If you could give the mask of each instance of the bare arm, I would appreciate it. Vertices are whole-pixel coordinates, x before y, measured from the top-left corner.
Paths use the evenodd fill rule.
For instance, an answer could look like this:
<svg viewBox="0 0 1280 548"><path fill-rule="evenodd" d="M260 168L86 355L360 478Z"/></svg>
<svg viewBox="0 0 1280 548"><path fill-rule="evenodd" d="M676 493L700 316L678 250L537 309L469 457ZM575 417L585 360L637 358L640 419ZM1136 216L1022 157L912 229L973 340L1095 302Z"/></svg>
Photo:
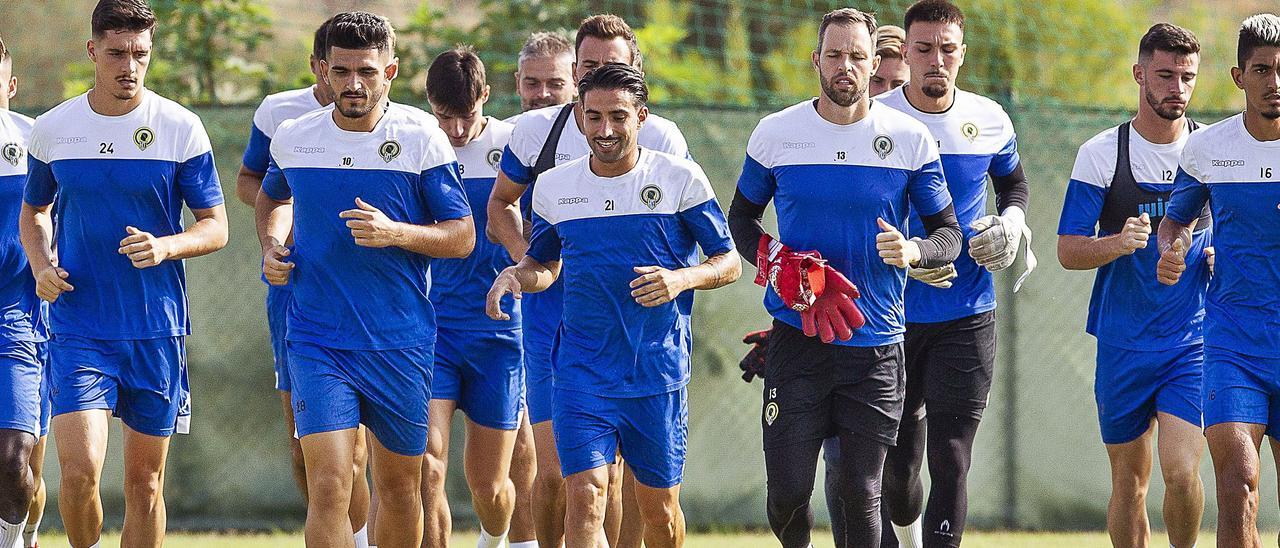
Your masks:
<svg viewBox="0 0 1280 548"><path fill-rule="evenodd" d="M1173 220L1166 215L1158 227L1158 248L1160 252L1160 258L1157 264L1156 275L1159 282L1165 285L1176 285L1186 268L1185 256L1192 244L1192 231L1194 227L1195 221L1188 225L1184 225Z"/></svg>
<svg viewBox="0 0 1280 548"><path fill-rule="evenodd" d="M503 172L499 171L487 206L488 220L486 230L486 236L489 241L502 245L513 259L519 261L528 250L529 242L525 229L525 221L522 217L519 204L521 198L527 190L526 186L511 181Z"/></svg>
<svg viewBox="0 0 1280 548"><path fill-rule="evenodd" d="M265 175L264 173L257 172L242 165L237 176L236 187L236 194L238 199L243 203L251 207L256 207L256 199Z"/></svg>
<svg viewBox="0 0 1280 548"><path fill-rule="evenodd" d="M510 316L501 310L501 299L509 293L519 300L524 292L540 292L550 287L560 274L561 261L557 260L546 263L541 263L526 255L515 265L504 269L494 281L486 297L486 312L490 318L502 321L509 320Z"/></svg>
<svg viewBox="0 0 1280 548"><path fill-rule="evenodd" d="M642 306L650 307L665 304L675 299L686 290L715 289L736 281L741 275L741 258L736 250L730 250L710 257L698 265L671 270L656 266L643 266L632 269L640 276L631 281L631 296Z"/></svg>
<svg viewBox="0 0 1280 548"><path fill-rule="evenodd" d="M291 252L284 244L291 230L293 214L292 199L281 201L273 199L265 193L260 192L255 199L255 223L264 258L262 267L264 276L271 285L284 285L288 283L293 264L284 260Z"/></svg>
<svg viewBox="0 0 1280 548"><path fill-rule="evenodd" d="M125 227L126 237L120 241L119 254L126 255L136 268L146 268L155 266L167 260L178 260L206 255L222 249L228 243L228 226L224 203L209 208L191 209L196 220L181 233L160 237L131 226Z"/></svg>
<svg viewBox="0 0 1280 548"><path fill-rule="evenodd" d="M36 291L39 298L51 302L55 302L61 293L75 289L68 281L69 273L57 265L57 258L53 251L53 229L50 211L52 204L36 207L24 202L21 209L19 220L20 240L29 261L36 283Z"/></svg>
<svg viewBox="0 0 1280 548"><path fill-rule="evenodd" d="M355 202L356 208L341 212L339 216L347 220L346 224L351 231L357 245L376 248L394 246L419 254L441 258L466 258L472 251L475 244L475 232L474 223L470 215L460 218L447 220L428 225L419 225L391 220L380 210L357 197Z"/></svg>
<svg viewBox="0 0 1280 548"><path fill-rule="evenodd" d="M1115 234L1107 237L1095 237L1076 235L1059 235L1057 245L1057 255L1060 263L1066 270L1087 270L1101 267L1121 257L1132 254L1134 250L1130 249L1126 250L1121 242L1123 234Z"/></svg>

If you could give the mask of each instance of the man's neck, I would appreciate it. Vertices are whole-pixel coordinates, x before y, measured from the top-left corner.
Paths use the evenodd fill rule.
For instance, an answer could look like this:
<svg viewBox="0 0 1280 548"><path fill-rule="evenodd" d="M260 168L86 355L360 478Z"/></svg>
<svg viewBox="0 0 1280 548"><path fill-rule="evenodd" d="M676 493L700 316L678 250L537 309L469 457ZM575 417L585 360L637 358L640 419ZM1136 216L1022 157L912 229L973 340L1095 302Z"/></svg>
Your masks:
<svg viewBox="0 0 1280 548"><path fill-rule="evenodd" d="M1254 139L1263 142L1275 141L1280 140L1280 118L1270 119L1261 115L1261 114L1246 108L1243 119L1246 130Z"/></svg>
<svg viewBox="0 0 1280 548"><path fill-rule="evenodd" d="M925 94L919 86L914 86L909 83L904 86L904 95L910 105L917 110L925 113L936 114L946 112L954 104L955 94L955 86L950 87L948 91L943 97L935 98Z"/></svg>
<svg viewBox="0 0 1280 548"><path fill-rule="evenodd" d="M631 171L638 163L640 152L638 148L633 148L628 155L616 162L608 163L601 162L594 154L590 157L589 166L593 174L600 177L615 177L623 175Z"/></svg>
<svg viewBox="0 0 1280 548"><path fill-rule="evenodd" d="M849 125L857 122L865 118L869 110L870 103L865 94L857 101L847 107L836 104L824 92L818 98L815 108L820 117L829 122L839 125Z"/></svg>
<svg viewBox="0 0 1280 548"><path fill-rule="evenodd" d="M1144 104L1139 110L1132 123L1133 129L1146 141L1155 144L1169 144L1175 142L1184 135L1187 127L1187 120L1185 116L1170 120L1160 116Z"/></svg>
<svg viewBox="0 0 1280 548"><path fill-rule="evenodd" d="M105 116L121 116L130 113L139 106L148 90L142 89L130 99L124 100L115 97L95 87L88 92L87 97L91 110L98 114Z"/></svg>
<svg viewBox="0 0 1280 548"><path fill-rule="evenodd" d="M344 116L336 107L333 111L332 116L337 126L344 131L355 132L372 132L377 125L385 115L388 107L388 100L384 97L369 113L358 118L351 118Z"/></svg>

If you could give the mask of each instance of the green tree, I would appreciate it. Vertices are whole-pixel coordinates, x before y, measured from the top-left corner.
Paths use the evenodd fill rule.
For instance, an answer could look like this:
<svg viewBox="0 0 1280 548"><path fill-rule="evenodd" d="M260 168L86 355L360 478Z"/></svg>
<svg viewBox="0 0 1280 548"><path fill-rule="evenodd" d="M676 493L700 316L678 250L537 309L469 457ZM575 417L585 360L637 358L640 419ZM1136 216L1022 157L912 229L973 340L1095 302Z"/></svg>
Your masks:
<svg viewBox="0 0 1280 548"><path fill-rule="evenodd" d="M219 104L225 99L252 92L255 96L260 89L255 83L266 77L266 66L251 62L244 55L253 52L272 36L270 29L272 22L269 11L260 0L152 0L152 6L163 26L156 34L157 63L151 76L152 85L167 90L170 95L196 104Z"/></svg>

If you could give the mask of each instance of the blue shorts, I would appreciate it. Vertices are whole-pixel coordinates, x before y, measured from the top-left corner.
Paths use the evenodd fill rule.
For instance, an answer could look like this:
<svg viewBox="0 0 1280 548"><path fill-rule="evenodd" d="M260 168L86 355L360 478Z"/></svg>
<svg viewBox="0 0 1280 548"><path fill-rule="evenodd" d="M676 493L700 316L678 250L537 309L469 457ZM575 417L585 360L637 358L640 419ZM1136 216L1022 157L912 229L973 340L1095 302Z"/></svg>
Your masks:
<svg viewBox="0 0 1280 548"><path fill-rule="evenodd" d="M479 425L500 430L516 430L520 422L521 399L524 383L524 369L522 365L521 331L467 331L438 328L432 384L432 397L436 399L453 400L469 419Z"/></svg>
<svg viewBox="0 0 1280 548"><path fill-rule="evenodd" d="M51 385L51 376L49 368L49 357L48 342L36 342L37 358L41 364L42 370L40 389L40 400L41 404L40 419L40 431L39 436L44 437L48 435L52 416Z"/></svg>
<svg viewBox="0 0 1280 548"><path fill-rule="evenodd" d="M1137 439L1149 429L1151 419L1159 412L1170 414L1197 426L1201 425L1201 395L1204 354L1201 344L1156 351L1132 350L1099 342L1097 349L1095 384L1095 395L1102 438L1105 444L1123 444Z"/></svg>
<svg viewBox="0 0 1280 548"><path fill-rule="evenodd" d="M298 436L356 428L361 424L366 425L384 447L401 455L418 456L426 452L428 421L428 404L431 394L433 343L405 349L379 350L349 350L329 348L306 342L288 341L292 389L291 396Z"/></svg>
<svg viewBox="0 0 1280 548"><path fill-rule="evenodd" d="M182 336L132 340L100 340L65 334L57 334L49 341L52 411L54 415L94 409L108 409L131 429L151 436L169 436L175 433L188 434L191 408L184 341Z"/></svg>
<svg viewBox="0 0 1280 548"><path fill-rule="evenodd" d="M554 329L549 336L545 329L531 329L526 326L522 331L524 352L525 386L525 398L528 409L530 423L535 424L552 419L553 381L551 359L555 335ZM533 315L525 315L526 320Z"/></svg>
<svg viewBox="0 0 1280 548"><path fill-rule="evenodd" d="M286 325L288 310L292 302L293 293L291 287L268 285L266 300L266 310L275 370L275 387L277 391L289 392L291 388L288 367L288 354L285 340L286 332Z"/></svg>
<svg viewBox="0 0 1280 548"><path fill-rule="evenodd" d="M562 473L566 478L573 474L613 463L618 449L641 484L654 488L668 488L681 484L687 446L687 425L688 421L686 388L652 396L631 398L610 398L577 391L557 389L555 393L553 427Z"/></svg>
<svg viewBox="0 0 1280 548"><path fill-rule="evenodd" d="M28 341L1 341L0 346L0 428L26 432L38 437L42 435L42 363L38 348L42 344ZM44 428L43 432L47 432L47 421Z"/></svg>
<svg viewBox="0 0 1280 548"><path fill-rule="evenodd" d="M1277 438L1280 432L1280 359L1250 356L1219 347L1205 346L1205 357L1203 393L1204 427L1227 422L1251 423L1267 425L1266 435Z"/></svg>

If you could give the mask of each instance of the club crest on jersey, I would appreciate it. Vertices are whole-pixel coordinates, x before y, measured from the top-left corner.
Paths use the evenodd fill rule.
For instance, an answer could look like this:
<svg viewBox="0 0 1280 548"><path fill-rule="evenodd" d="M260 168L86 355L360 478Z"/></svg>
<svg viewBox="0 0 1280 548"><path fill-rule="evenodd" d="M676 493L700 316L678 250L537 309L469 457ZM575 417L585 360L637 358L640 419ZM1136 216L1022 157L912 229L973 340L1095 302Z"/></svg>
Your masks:
<svg viewBox="0 0 1280 548"><path fill-rule="evenodd" d="M887 158L892 152L894 148L894 143L890 137L882 134L873 139L872 146L874 151L882 160Z"/></svg>
<svg viewBox="0 0 1280 548"><path fill-rule="evenodd" d="M140 151L144 151L152 145L155 141L155 133L151 128L145 127L139 127L133 134L133 141Z"/></svg>
<svg viewBox="0 0 1280 548"><path fill-rule="evenodd" d="M486 160L490 167L497 170L502 154L502 150L497 148L493 148L488 151L486 155Z"/></svg>
<svg viewBox="0 0 1280 548"><path fill-rule="evenodd" d="M654 210L660 203L662 199L662 190L656 185L649 184L644 187L640 190L640 196L641 202L647 206L650 210Z"/></svg>
<svg viewBox="0 0 1280 548"><path fill-rule="evenodd" d="M971 143L973 143L979 135L980 131L976 124L970 122L966 122L960 126L960 133Z"/></svg>
<svg viewBox="0 0 1280 548"><path fill-rule="evenodd" d="M766 405L764 412L764 418L767 425L771 426L777 418L779 414L779 408L776 402L771 402Z"/></svg>
<svg viewBox="0 0 1280 548"><path fill-rule="evenodd" d="M22 148L16 143L8 143L0 147L0 157L15 167L18 166L23 154Z"/></svg>
<svg viewBox="0 0 1280 548"><path fill-rule="evenodd" d="M400 155L401 151L401 145L395 140L387 140L380 146L378 151L380 156L385 162L389 163Z"/></svg>

